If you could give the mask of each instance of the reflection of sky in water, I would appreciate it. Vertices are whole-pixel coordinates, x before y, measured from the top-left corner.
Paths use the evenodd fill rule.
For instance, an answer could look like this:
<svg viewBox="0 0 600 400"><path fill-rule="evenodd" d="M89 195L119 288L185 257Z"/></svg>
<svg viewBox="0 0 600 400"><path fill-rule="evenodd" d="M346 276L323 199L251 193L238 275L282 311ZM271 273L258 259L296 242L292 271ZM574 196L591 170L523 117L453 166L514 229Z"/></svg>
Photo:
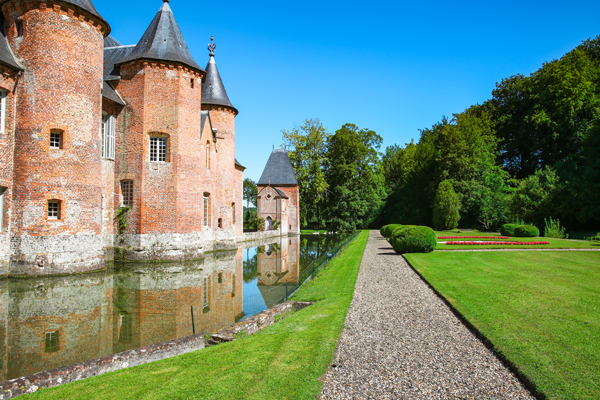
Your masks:
<svg viewBox="0 0 600 400"><path fill-rule="evenodd" d="M266 309L267 306L257 285L258 281L258 277L249 283L244 282L243 289L244 298L243 301L243 311L246 316L250 316ZM244 250L243 260L245 262L257 255L257 248L252 248Z"/></svg>

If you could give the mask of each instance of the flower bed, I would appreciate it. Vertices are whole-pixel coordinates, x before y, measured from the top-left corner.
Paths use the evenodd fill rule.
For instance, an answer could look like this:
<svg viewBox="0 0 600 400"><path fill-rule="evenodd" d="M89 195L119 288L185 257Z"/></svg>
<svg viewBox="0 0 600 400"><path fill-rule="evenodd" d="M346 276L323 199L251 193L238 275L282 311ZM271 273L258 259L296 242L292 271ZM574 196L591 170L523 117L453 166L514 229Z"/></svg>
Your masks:
<svg viewBox="0 0 600 400"><path fill-rule="evenodd" d="M451 241L444 244L451 245L549 245L552 243L546 241L532 242L509 242L505 241L499 242L488 242L466 241Z"/></svg>
<svg viewBox="0 0 600 400"><path fill-rule="evenodd" d="M495 239L493 240L502 239L510 239L510 237L498 236L491 237L481 236L441 236L437 238L440 239Z"/></svg>

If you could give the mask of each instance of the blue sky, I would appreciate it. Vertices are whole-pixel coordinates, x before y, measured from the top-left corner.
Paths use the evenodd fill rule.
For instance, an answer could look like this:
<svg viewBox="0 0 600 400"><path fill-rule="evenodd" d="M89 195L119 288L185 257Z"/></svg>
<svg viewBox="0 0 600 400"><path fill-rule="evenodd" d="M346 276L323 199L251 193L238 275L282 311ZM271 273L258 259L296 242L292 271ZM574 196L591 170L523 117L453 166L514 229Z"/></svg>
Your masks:
<svg viewBox="0 0 600 400"><path fill-rule="evenodd" d="M384 146L406 143L419 138L419 131L450 115L489 98L497 81L517 73L530 74L545 62L560 57L586 39L600 34L600 1L468 1L462 2L432 1L410 2L358 1L208 1L172 0L170 4L194 58L203 67L208 61L207 44L213 34L217 45L216 61L230 99L240 112L236 120L236 157L247 169L245 176L258 180L274 145L278 147L282 141L281 131L301 124L305 118L318 118L331 133L348 123L375 130L384 140ZM162 4L162 0L130 0L121 2L94 0L95 7L111 25L115 38L124 44L136 44Z"/></svg>

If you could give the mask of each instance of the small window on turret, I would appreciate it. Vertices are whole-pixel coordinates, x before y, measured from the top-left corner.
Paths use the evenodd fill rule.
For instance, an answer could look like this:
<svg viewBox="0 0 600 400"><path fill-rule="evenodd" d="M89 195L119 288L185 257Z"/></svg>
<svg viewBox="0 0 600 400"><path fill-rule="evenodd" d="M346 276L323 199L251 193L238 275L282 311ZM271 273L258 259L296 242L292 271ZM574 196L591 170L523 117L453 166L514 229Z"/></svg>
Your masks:
<svg viewBox="0 0 600 400"><path fill-rule="evenodd" d="M190 81L190 86L193 90L194 88L194 81L193 77Z"/></svg>
<svg viewBox="0 0 600 400"><path fill-rule="evenodd" d="M23 35L23 22L22 20L18 20L15 22L16 28L16 32L18 37L22 37Z"/></svg>

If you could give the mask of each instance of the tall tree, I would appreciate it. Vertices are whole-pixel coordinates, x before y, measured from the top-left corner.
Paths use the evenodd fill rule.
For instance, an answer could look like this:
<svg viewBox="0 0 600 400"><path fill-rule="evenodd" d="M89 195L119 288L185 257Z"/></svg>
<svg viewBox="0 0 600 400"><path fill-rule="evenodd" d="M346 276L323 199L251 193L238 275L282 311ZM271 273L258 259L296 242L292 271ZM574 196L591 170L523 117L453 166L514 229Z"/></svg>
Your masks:
<svg viewBox="0 0 600 400"><path fill-rule="evenodd" d="M254 181L249 178L245 178L243 182L243 198L247 203L247 208L249 208L249 202L256 206L257 200L257 193L258 195L257 185Z"/></svg>
<svg viewBox="0 0 600 400"><path fill-rule="evenodd" d="M373 131L366 129L359 129L356 125L346 124L330 138L327 150L326 178L330 187L326 203L326 210L330 229L346 231L369 227L376 219L385 197L384 180L383 172L380 164L378 151L383 139Z"/></svg>
<svg viewBox="0 0 600 400"><path fill-rule="evenodd" d="M300 200L301 225L305 227L310 225L319 228L323 226L320 212L325 195L329 186L325 178L324 168L326 163L326 151L329 134L318 119L306 119L302 125L289 130L282 130L284 144L288 149L288 154L299 184Z"/></svg>
<svg viewBox="0 0 600 400"><path fill-rule="evenodd" d="M461 206L459 197L454 190L452 184L449 180L445 180L440 183L435 198L433 214L433 224L435 229L442 230L455 229L458 225L460 218L460 210Z"/></svg>

